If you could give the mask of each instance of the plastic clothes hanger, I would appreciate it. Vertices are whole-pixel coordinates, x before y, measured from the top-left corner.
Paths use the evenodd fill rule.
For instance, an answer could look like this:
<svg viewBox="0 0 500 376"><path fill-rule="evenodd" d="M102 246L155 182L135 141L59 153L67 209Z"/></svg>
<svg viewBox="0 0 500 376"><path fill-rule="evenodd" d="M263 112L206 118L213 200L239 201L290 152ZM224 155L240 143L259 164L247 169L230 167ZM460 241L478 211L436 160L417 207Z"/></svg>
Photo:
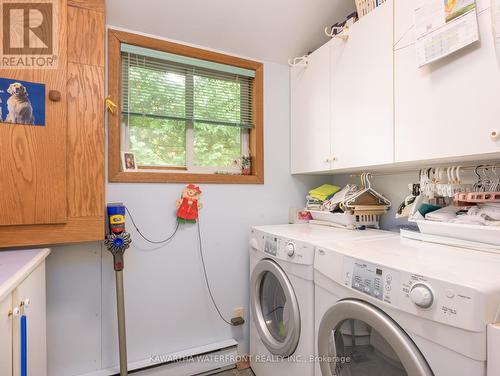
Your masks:
<svg viewBox="0 0 500 376"><path fill-rule="evenodd" d="M358 198L367 193L371 194L373 196L379 200L380 204L389 207L393 204L385 197L372 188L371 187L370 177L373 176L369 173L363 173L361 176L361 181L364 188L348 198L344 203L345 207L353 209L356 205L355 206L355 202Z"/></svg>

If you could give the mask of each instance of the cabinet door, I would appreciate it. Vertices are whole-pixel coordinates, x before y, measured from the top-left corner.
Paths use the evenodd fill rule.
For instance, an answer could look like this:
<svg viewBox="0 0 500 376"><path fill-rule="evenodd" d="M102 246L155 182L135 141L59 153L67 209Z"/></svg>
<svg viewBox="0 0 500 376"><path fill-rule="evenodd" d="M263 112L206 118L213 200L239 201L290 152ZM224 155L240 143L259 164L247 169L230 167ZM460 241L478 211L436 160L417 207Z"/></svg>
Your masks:
<svg viewBox="0 0 500 376"><path fill-rule="evenodd" d="M492 32L491 17L488 0L477 1L480 41L451 55L419 69L417 66L414 43L413 18L414 0L397 0L395 11L395 41L401 40L395 46L395 150L396 162L400 162L441 158L453 158L500 152L500 142L492 140L491 131L500 129L500 107L498 103L500 88L500 74Z"/></svg>
<svg viewBox="0 0 500 376"><path fill-rule="evenodd" d="M8 295L3 301L0 301L0 375L12 375L12 351L13 347L12 338L12 322L13 318L9 314L12 308L12 296Z"/></svg>
<svg viewBox="0 0 500 376"><path fill-rule="evenodd" d="M19 306L25 299L30 299L30 304L25 310L27 321L27 362L28 374L32 374L38 376L47 376L46 327L46 294L45 271L45 262L43 262L13 291L13 302L15 306ZM13 328L13 376L20 376L20 318L15 316Z"/></svg>
<svg viewBox="0 0 500 376"><path fill-rule="evenodd" d="M327 170L330 168L330 99L330 88L329 84L330 76L330 42L311 54L306 67L299 66L291 69L291 173L303 173Z"/></svg>
<svg viewBox="0 0 500 376"><path fill-rule="evenodd" d="M393 1L389 0L375 9L349 28L349 37L347 41L336 40L332 48L332 58L331 101L332 115L331 150L334 157L333 169L349 168L393 163Z"/></svg>
<svg viewBox="0 0 500 376"><path fill-rule="evenodd" d="M67 176L66 163L66 67L67 63L66 54L66 1L55 1L51 3L53 16L58 18L58 22L53 22L51 26L56 27L57 45L56 55L57 68L23 68L0 69L0 77L16 80L45 84L45 126L38 126L4 123L0 124L0 197L0 225L22 225L64 223L67 218L66 180ZM48 94L51 90L60 92L60 101L51 101ZM6 119L8 110L4 102L2 120ZM35 104L35 97L28 92L28 99ZM50 21L43 19L41 28ZM8 89L1 86L1 90Z"/></svg>

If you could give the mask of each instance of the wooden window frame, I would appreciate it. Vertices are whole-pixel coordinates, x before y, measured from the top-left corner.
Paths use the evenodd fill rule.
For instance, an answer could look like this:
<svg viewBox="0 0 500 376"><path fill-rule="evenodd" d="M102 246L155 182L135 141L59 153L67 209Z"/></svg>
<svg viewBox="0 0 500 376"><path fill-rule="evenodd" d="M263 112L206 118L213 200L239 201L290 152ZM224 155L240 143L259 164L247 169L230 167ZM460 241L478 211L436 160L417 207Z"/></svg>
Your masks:
<svg viewBox="0 0 500 376"><path fill-rule="evenodd" d="M264 178L263 85L263 64L258 62L171 42L113 29L108 29L108 94L117 106L112 113L108 112L108 177L110 182L125 183L135 182L148 183L197 183L230 184L264 184ZM180 172L181 170L152 172L148 171L126 172L121 170L121 151L120 147L121 137L121 60L120 47L121 43L129 44L194 58L230 65L255 71L253 90L253 115L255 124L249 133L249 148L252 160L252 175L209 174Z"/></svg>

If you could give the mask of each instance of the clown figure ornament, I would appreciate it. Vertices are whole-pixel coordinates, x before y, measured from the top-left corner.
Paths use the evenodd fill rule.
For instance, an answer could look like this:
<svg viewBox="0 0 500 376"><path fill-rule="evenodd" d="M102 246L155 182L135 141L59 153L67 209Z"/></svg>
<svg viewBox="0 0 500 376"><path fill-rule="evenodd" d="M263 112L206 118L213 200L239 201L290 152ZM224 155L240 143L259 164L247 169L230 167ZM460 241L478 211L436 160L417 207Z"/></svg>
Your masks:
<svg viewBox="0 0 500 376"><path fill-rule="evenodd" d="M184 189L180 198L176 201L177 211L177 220L182 223L195 223L198 218L198 210L201 209L202 205L200 201L200 197L202 193L201 189L197 186L193 184L188 184Z"/></svg>

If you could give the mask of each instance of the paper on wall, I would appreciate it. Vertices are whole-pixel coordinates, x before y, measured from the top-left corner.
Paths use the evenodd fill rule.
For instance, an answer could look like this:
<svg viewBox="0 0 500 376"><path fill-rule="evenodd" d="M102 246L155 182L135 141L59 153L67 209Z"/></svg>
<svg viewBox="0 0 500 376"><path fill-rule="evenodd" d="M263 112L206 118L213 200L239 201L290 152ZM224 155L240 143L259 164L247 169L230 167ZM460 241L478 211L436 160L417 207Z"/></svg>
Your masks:
<svg viewBox="0 0 500 376"><path fill-rule="evenodd" d="M491 0L491 9L492 25L492 29L495 45L497 61L500 66L500 0Z"/></svg>
<svg viewBox="0 0 500 376"><path fill-rule="evenodd" d="M479 40L476 5L475 0L417 0L417 5L414 11L416 38L416 47L417 63L419 67L435 61Z"/></svg>
<svg viewBox="0 0 500 376"><path fill-rule="evenodd" d="M491 0L491 9L492 21L494 36L498 45L498 41L500 38L500 0Z"/></svg>

